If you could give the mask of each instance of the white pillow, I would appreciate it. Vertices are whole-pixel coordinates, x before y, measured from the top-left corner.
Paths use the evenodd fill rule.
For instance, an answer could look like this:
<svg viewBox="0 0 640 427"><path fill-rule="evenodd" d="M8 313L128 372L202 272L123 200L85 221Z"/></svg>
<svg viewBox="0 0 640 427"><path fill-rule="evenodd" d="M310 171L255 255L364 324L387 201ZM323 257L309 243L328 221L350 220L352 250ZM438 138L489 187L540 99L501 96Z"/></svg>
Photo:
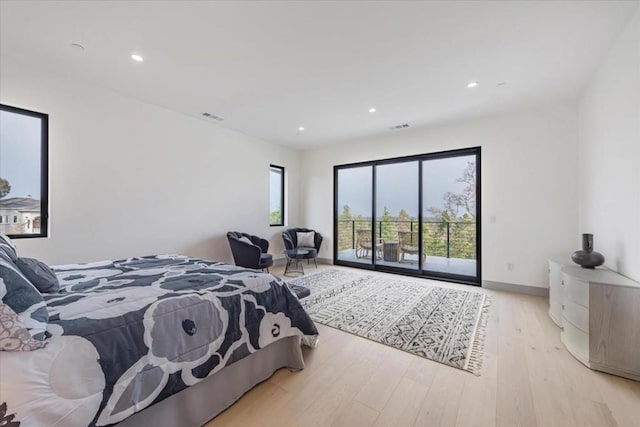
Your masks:
<svg viewBox="0 0 640 427"><path fill-rule="evenodd" d="M296 232L297 238L297 247L299 248L303 247L310 248L314 248L315 246L315 234L314 230L309 232Z"/></svg>
<svg viewBox="0 0 640 427"><path fill-rule="evenodd" d="M254 245L253 244L253 243L248 237L244 236L239 239L242 242L250 244Z"/></svg>

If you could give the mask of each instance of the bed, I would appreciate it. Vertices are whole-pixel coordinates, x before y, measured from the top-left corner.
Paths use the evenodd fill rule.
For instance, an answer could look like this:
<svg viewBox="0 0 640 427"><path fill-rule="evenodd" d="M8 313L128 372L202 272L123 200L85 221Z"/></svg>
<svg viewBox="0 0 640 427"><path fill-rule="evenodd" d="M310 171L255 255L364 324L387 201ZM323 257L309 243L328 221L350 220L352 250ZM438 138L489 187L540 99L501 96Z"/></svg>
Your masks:
<svg viewBox="0 0 640 427"><path fill-rule="evenodd" d="M119 260L52 267L62 287L59 293L43 294L49 315L46 329L47 347L33 351L0 351L0 424L7 415L20 426L102 426L116 424L136 426L155 425L190 426L202 425L234 402L245 392L283 367L298 371L304 367L300 345L316 347L318 332L313 323L285 282L273 275L216 262L176 255L159 255Z"/></svg>

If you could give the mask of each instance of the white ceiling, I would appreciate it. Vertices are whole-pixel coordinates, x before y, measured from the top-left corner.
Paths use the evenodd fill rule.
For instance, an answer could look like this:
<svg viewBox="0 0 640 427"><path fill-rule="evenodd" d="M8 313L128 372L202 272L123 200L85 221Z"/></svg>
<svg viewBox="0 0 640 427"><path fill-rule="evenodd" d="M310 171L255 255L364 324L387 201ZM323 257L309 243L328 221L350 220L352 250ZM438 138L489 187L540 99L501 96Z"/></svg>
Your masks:
<svg viewBox="0 0 640 427"><path fill-rule="evenodd" d="M0 55L52 71L205 120L200 114L206 111L224 118L219 124L276 143L302 149L385 132L391 126L404 123L417 126L473 117L577 95L639 4L627 1L510 1L391 2L373 1L343 2L240 2L142 1L138 2L4 1L0 5ZM129 58L134 51L144 56L144 63L136 63ZM85 51L72 50L70 43L83 44ZM465 84L476 79L481 84L470 90ZM379 111L369 113L370 106Z"/></svg>

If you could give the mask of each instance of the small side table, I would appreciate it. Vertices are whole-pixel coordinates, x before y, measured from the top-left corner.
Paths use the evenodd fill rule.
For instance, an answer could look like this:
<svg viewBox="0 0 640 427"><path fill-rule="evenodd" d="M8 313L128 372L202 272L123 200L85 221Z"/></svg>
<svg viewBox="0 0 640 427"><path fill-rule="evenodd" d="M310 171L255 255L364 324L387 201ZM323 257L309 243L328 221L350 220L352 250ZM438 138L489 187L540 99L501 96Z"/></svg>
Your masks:
<svg viewBox="0 0 640 427"><path fill-rule="evenodd" d="M309 251L304 249L292 249L290 250L285 250L284 253L286 257L286 265L284 275L287 276L299 276L304 275L303 265L302 261L305 255L309 254Z"/></svg>
<svg viewBox="0 0 640 427"><path fill-rule="evenodd" d="M385 241L383 244L383 249L384 261L391 262L398 262L398 251L399 241Z"/></svg>

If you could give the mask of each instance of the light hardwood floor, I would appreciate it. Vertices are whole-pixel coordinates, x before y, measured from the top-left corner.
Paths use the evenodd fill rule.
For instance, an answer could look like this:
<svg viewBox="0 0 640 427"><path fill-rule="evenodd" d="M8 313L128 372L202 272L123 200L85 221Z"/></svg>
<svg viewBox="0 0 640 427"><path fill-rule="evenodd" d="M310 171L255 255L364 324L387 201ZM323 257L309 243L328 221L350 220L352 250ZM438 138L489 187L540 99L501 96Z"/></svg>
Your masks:
<svg viewBox="0 0 640 427"><path fill-rule="evenodd" d="M547 315L548 299L498 291L480 290L492 296L481 377L318 324L320 343L316 349L304 348L306 368L298 373L281 369L270 378L250 391L231 407L207 424L207 427L234 426L305 426L505 426L563 426L640 426L640 383L589 370L574 359L565 349L560 340L560 331ZM402 280L420 281L425 280L394 276ZM276 267L273 274L282 274L282 268ZM311 275L316 268L309 267L306 272ZM436 283L454 287L463 285ZM318 268L338 268L330 265Z"/></svg>

